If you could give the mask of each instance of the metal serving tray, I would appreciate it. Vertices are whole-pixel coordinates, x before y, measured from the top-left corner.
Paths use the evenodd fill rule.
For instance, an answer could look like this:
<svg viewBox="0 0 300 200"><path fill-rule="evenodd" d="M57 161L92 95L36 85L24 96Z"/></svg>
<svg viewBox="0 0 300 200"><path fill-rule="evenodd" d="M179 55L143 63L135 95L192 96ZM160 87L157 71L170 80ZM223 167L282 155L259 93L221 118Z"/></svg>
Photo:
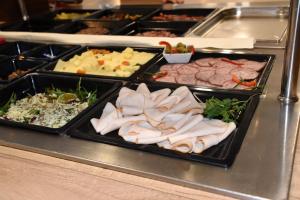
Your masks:
<svg viewBox="0 0 300 200"><path fill-rule="evenodd" d="M217 92L241 93L260 93L262 92L272 69L273 64L275 59L275 55L263 54L258 54L236 53L225 53L205 52L201 52L197 51L192 57L191 62L198 59L203 58L228 58L232 60L242 59L246 59L261 62L266 62L265 67L258 73L260 73L257 79L257 86L252 90L230 89L215 88L202 86L192 85L186 85L192 89L196 88L202 90L207 90ZM138 78L140 82L147 82L152 84L163 85L167 87L174 85L180 86L185 84L172 83L162 82L158 82L152 79L152 75L158 72L163 65L168 64L164 58L161 58L141 74Z"/></svg>
<svg viewBox="0 0 300 200"><path fill-rule="evenodd" d="M41 72L45 72L53 74L61 74L75 76L79 76L90 77L108 79L114 79L127 81L131 80L132 81L136 80L138 75L146 69L152 64L157 61L157 59L161 57L161 54L163 50L162 48L154 48L134 47L130 47L137 51L140 51L152 53L156 54L154 57L145 64L141 66L139 70L135 71L131 76L127 77L117 77L111 76L95 75L89 74L81 75L74 73L63 72L59 72L53 71L57 62L54 62L44 67L39 70ZM79 55L86 51L90 49L106 49L112 51L118 51L120 52L127 48L123 47L119 46L120 47L106 46L101 47L99 46L88 46L86 47L82 47L82 48L67 55L61 58L62 60L67 61L69 60L76 55Z"/></svg>
<svg viewBox="0 0 300 200"><path fill-rule="evenodd" d="M139 21L134 23L133 23L121 29L117 34L120 35L134 35L148 31L168 31L179 36L184 36L184 34L193 28L197 22L164 22L144 21Z"/></svg>
<svg viewBox="0 0 300 200"><path fill-rule="evenodd" d="M75 126L66 133L74 137L90 140L103 143L106 143L123 147L145 151L166 156L199 162L224 167L229 167L233 162L239 150L259 100L258 96L243 95L237 94L227 94L223 93L207 92L192 90L193 94L202 101L213 96L220 99L229 98L236 98L240 100L246 100L250 99L245 111L239 117L236 129L224 140L218 144L206 150L200 154L190 153L186 154L161 148L154 144L148 145L143 145L127 142L118 135L118 130L114 131L102 136L102 135L96 133L90 122L90 119L96 117L99 119L107 102L112 102L114 105L120 91L116 92L96 107L88 114ZM164 86L158 86L148 85L149 91L154 91L165 88ZM130 84L126 87L136 90L137 84ZM173 90L178 86L168 87Z"/></svg>
<svg viewBox="0 0 300 200"><path fill-rule="evenodd" d="M283 38L286 32L288 21L288 8L284 7L253 7L249 8L235 8L225 9L221 10L205 22L200 25L191 32L188 36L199 36L209 38L246 38L250 37L255 38L257 42L272 43L278 43L283 40Z"/></svg>
<svg viewBox="0 0 300 200"><path fill-rule="evenodd" d="M97 101L92 105L88 107L72 119L66 124L59 128L52 128L12 121L4 119L0 119L0 124L9 126L29 129L38 131L43 132L52 133L56 133L56 134L65 132L72 125L86 113L107 96L114 91L119 88L122 84L121 82L110 80L101 80L97 79L74 77L57 75L41 74L35 73L33 74L29 74L10 84L0 90L0 94L1 98L0 103L1 106L6 103L14 92L19 100L29 95L34 95L38 93L44 92L46 88L51 88L52 86L60 89L64 91L68 91L71 89L75 89L81 79L81 86L89 91L96 91L97 95Z"/></svg>

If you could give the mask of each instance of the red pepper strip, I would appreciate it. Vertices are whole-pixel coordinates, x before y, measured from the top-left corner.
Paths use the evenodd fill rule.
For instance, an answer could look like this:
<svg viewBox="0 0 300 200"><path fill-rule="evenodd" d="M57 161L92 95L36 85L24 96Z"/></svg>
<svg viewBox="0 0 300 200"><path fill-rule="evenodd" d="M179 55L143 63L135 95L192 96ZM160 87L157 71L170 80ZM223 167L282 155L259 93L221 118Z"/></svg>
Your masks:
<svg viewBox="0 0 300 200"><path fill-rule="evenodd" d="M156 80L160 78L164 77L168 75L168 72L166 71L162 71L164 72L160 72L152 76L153 79Z"/></svg>
<svg viewBox="0 0 300 200"><path fill-rule="evenodd" d="M122 64L128 66L131 64L127 61L123 61Z"/></svg>
<svg viewBox="0 0 300 200"><path fill-rule="evenodd" d="M255 87L257 83L256 80L250 81L241 81L237 76L233 75L232 76L232 81L233 81L238 84L241 85L249 87Z"/></svg>
<svg viewBox="0 0 300 200"><path fill-rule="evenodd" d="M192 53L193 55L195 53L195 49L193 45L191 45L187 47L188 51Z"/></svg>
<svg viewBox="0 0 300 200"><path fill-rule="evenodd" d="M169 51L173 50L172 49L172 48L171 44L165 41L161 41L160 40L159 45L163 45L166 46L166 50Z"/></svg>
<svg viewBox="0 0 300 200"><path fill-rule="evenodd" d="M240 66L244 64L243 63L239 63L234 61L227 58L221 58L222 61L230 63L236 65Z"/></svg>

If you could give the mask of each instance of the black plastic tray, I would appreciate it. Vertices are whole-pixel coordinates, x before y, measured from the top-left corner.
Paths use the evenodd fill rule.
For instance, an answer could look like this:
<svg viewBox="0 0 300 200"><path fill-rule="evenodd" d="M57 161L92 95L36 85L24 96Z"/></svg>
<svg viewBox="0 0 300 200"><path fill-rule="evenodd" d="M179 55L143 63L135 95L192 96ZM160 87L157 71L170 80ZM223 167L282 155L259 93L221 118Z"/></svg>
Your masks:
<svg viewBox="0 0 300 200"><path fill-rule="evenodd" d="M87 19L85 18L90 17L99 12L101 12L101 10L91 9L69 9L65 8L67 9L60 9L50 12L46 12L32 17L32 19L43 19L47 21L73 21L71 20L65 20L55 19L55 17L57 14L61 14L62 12L69 13L86 13L88 12L92 15L88 16L79 18L72 20Z"/></svg>
<svg viewBox="0 0 300 200"><path fill-rule="evenodd" d="M182 84L176 83L158 82L152 79L152 74L159 72L161 66L168 63L163 57L156 62L148 68L138 77L139 81L143 82L147 82L153 84L163 85L167 87L174 85L180 86L182 85L186 85L190 88L194 89L196 88L200 88L204 90L212 90L216 92L220 92L224 91L232 93L261 93L264 88L270 73L275 59L275 55L261 54L255 54L233 53L235 54L227 53L215 53L201 52L197 51L192 57L190 62L191 62L197 59L204 58L210 58L208 57L216 58L220 58L225 57L233 60L240 59L245 59L262 62L266 62L264 69L260 72L259 77L255 80L257 80L257 86L252 90L230 89L226 89L209 87L193 85Z"/></svg>
<svg viewBox="0 0 300 200"><path fill-rule="evenodd" d="M4 84L12 82L20 78L29 73L30 73L46 64L46 62L42 61L35 60L31 59L5 59L7 60L0 61L0 69L1 67L0 74L0 78L4 78L2 79L4 80L0 79L0 83L4 83ZM7 80L8 75L16 71L18 69L24 70L28 70L27 72L22 75L12 79Z"/></svg>
<svg viewBox="0 0 300 200"><path fill-rule="evenodd" d="M157 54L154 57L144 65L141 66L140 69L135 72L129 77L123 77L105 76L95 75L89 74L81 75L73 73L63 72L57 72L52 70L55 68L56 62L54 62L40 69L39 71L54 74L60 74L76 76L92 77L99 78L110 79L123 80L127 81L131 80L133 81L137 79L138 75L146 69L152 64L156 62L157 59L161 57L161 54L163 50L162 48L152 48L136 47L132 47L134 50L148 52ZM127 48L125 47L119 47L105 46L101 47L97 46L87 46L89 47L84 47L67 55L63 57L62 56L62 60L67 61L76 55L79 55L84 52L90 49L105 49L113 51L122 51Z"/></svg>
<svg viewBox="0 0 300 200"><path fill-rule="evenodd" d="M158 10L155 12L147 16L142 18L141 20L154 21L161 21L159 20L153 20L152 17L157 16L161 13L166 14L182 15L195 16L203 16L203 19L194 22L200 22L205 20L205 16L206 17L212 13L216 9L210 9L202 8L200 9L182 9L164 10ZM189 20L183 20L186 21L191 21Z"/></svg>
<svg viewBox="0 0 300 200"><path fill-rule="evenodd" d="M80 20L72 22L63 25L52 30L51 31L51 32L62 33L77 33L81 30L89 27L88 24L90 22L94 22L99 24L104 27L108 29L109 31L108 35L113 35L117 33L115 32L119 32L120 29L130 24L130 22L126 21L113 21L115 22L108 21L90 20Z"/></svg>
<svg viewBox="0 0 300 200"><path fill-rule="evenodd" d="M110 9L104 10L95 14L91 16L87 17L87 19L96 19L104 21L121 21L119 20L110 20L100 19L101 17L106 16L117 13L126 13L132 15L142 15L141 17L136 20L134 20L132 21L136 21L149 16L158 11L160 9L153 7L122 7L124 8L116 9ZM131 20L127 20L127 21L131 21Z"/></svg>
<svg viewBox="0 0 300 200"><path fill-rule="evenodd" d="M8 31L35 32L51 32L51 29L53 29L62 25L67 22L55 20L44 20L44 18L40 18L38 19L32 19L28 21L21 21L4 25L1 29L3 31Z"/></svg>
<svg viewBox="0 0 300 200"><path fill-rule="evenodd" d="M29 74L25 76L11 84L8 85L0 90L0 97L1 95L0 106L6 103L13 93L15 93L18 99L23 98L29 94L33 95L37 93L44 92L46 88L52 87L53 86L60 89L67 91L70 89L76 89L77 85L80 80L80 77L74 77L54 75L50 75L34 73L35 74ZM0 120L0 124L16 127L30 129L43 132L52 133L62 133L64 132L86 113L107 96L114 91L119 88L122 84L121 82L110 80L102 80L87 78L81 78L81 86L90 91L97 90L97 96L98 98L95 104L90 106L84 110L62 127L58 128L52 128L34 125L1 119Z"/></svg>
<svg viewBox="0 0 300 200"><path fill-rule="evenodd" d="M186 154L161 148L154 144L152 145L143 145L126 142L118 134L118 130L107 134L103 136L96 133L90 122L90 119L95 117L99 118L100 117L107 102L111 102L115 104L119 90L96 107L90 112L75 126L66 133L74 137L104 143L115 145L123 147L145 151L166 156L183 159L224 167L228 167L231 166L240 148L250 123L259 101L258 96L243 95L237 94L219 93L203 91L192 90L193 94L199 99L203 101L208 98L215 96L214 97L222 99L227 98L236 98L240 100L246 100L251 98L244 112L239 117L236 129L224 140L218 144L206 150L200 154L190 153L192 154ZM166 87L158 86L148 86L151 92ZM128 88L136 89L137 85L132 83ZM173 90L177 87L168 87Z"/></svg>
<svg viewBox="0 0 300 200"><path fill-rule="evenodd" d="M81 47L82 46L76 45L65 45L53 44L49 44L35 49L31 51L29 51L23 54L26 58L31 58L41 60L49 61L53 61L75 50Z"/></svg>
<svg viewBox="0 0 300 200"><path fill-rule="evenodd" d="M145 21L137 21L139 22L132 23L132 24L121 29L118 33L118 35L134 35L148 31L168 31L177 35L178 36L185 36L183 35L197 23L195 22L159 22L149 21L151 22Z"/></svg>
<svg viewBox="0 0 300 200"><path fill-rule="evenodd" d="M38 43L22 42L9 42L0 46L0 55L12 56L16 56L26 52L42 46L43 44Z"/></svg>

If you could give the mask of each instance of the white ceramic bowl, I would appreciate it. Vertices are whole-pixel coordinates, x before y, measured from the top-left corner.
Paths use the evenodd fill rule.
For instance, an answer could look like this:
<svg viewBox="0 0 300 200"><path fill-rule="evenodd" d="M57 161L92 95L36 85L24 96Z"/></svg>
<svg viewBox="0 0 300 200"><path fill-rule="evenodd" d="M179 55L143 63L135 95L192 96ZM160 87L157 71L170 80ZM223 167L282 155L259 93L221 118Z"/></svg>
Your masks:
<svg viewBox="0 0 300 200"><path fill-rule="evenodd" d="M165 50L163 53L164 58L166 59L168 63L188 63L190 60L193 53L192 52L186 53L172 53L174 54L165 53Z"/></svg>

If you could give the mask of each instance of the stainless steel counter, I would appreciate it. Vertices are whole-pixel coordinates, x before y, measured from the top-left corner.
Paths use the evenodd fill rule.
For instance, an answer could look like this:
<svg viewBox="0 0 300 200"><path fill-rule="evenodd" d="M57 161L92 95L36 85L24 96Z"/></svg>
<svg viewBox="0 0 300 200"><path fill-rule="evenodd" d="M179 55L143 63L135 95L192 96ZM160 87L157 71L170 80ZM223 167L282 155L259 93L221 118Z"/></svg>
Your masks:
<svg viewBox="0 0 300 200"><path fill-rule="evenodd" d="M227 169L181 160L114 146L81 140L67 137L63 135L59 136L46 134L25 130L0 126L0 144L6 146L18 148L52 156L71 160L124 172L177 184L189 187L196 188L239 198L248 199L260 199L264 198L275 199L286 199L288 194L296 139L299 126L300 103L288 106L281 105L277 98L280 91L280 83L283 59L283 49L276 49L268 50L258 49L251 52L261 53L276 54L276 61L266 86L265 94L261 97L260 102L245 138L240 151L234 163L231 168Z"/></svg>

